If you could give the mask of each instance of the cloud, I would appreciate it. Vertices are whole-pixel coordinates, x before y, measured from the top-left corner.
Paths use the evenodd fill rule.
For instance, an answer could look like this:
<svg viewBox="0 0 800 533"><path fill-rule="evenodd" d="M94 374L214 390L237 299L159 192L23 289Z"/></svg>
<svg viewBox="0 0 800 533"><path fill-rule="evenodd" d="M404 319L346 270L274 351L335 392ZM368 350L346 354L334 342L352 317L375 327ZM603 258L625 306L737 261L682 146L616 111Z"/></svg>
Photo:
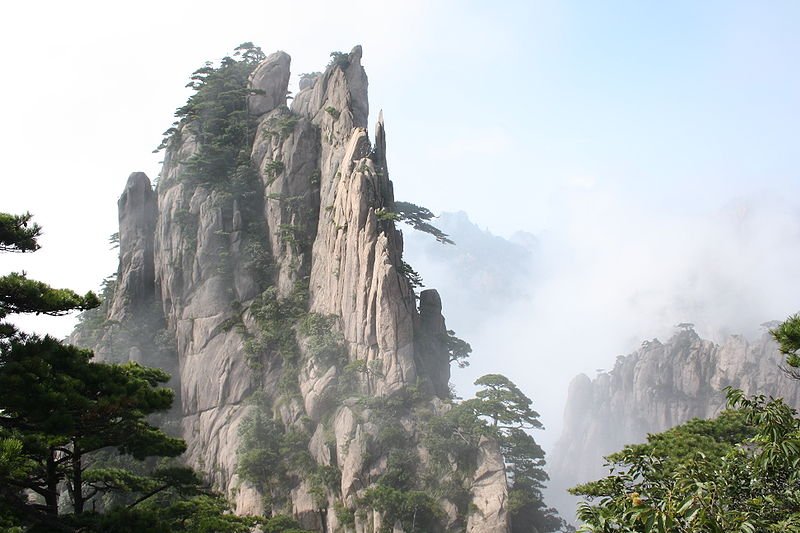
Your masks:
<svg viewBox="0 0 800 533"><path fill-rule="evenodd" d="M502 262L509 276L498 274L494 253L487 245L500 237L470 241L470 270L492 272L497 290L481 291L461 281L464 275L453 275L459 265L445 265L446 257L423 251L424 257L417 258L410 238L408 252L429 286L441 288L447 322L474 347L471 368L454 371L454 381L462 397L472 394L472 381L484 373L499 372L510 376L533 400L548 430L536 437L547 448L558 438L568 382L580 371L593 376L596 369L611 369L616 356L632 352L646 339L670 337L677 323L692 322L701 336L718 341L733 333L757 336L764 321L784 318L800 308L800 287L795 280L800 258L800 204L776 193L728 200L719 207L710 198L707 209L687 212L676 205L665 205L657 199L641 199L597 183L592 189L570 188L560 197L557 220L551 221L550 229L537 235L535 253L503 256ZM450 227L454 240L459 243L458 229Z"/></svg>
<svg viewBox="0 0 800 533"><path fill-rule="evenodd" d="M575 188L590 189L594 187L598 180L594 176L584 175L579 175L577 176L569 177L566 181L568 186Z"/></svg>

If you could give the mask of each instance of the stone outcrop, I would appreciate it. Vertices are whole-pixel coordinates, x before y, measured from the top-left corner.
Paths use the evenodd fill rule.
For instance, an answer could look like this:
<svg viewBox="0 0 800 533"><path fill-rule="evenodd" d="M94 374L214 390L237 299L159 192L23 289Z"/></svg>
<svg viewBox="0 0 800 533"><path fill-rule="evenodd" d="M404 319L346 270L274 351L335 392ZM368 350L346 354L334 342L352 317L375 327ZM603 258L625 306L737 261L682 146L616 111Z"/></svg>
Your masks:
<svg viewBox="0 0 800 533"><path fill-rule="evenodd" d="M291 57L284 52L279 51L268 56L254 71L249 80L250 86L260 91L260 94L254 94L248 97L248 110L252 115L259 116L286 104L286 89L289 82Z"/></svg>
<svg viewBox="0 0 800 533"><path fill-rule="evenodd" d="M497 448L497 444L485 438L481 443L482 447L478 460L478 467L475 473L472 504L476 506L476 511L470 514L467 525L467 531L484 532L495 532L508 531L507 493L503 491L497 491L497 487L505 485L506 479L504 464Z"/></svg>
<svg viewBox="0 0 800 533"><path fill-rule="evenodd" d="M569 388L562 433L550 459L551 498L567 517L575 500L563 496L563 491L576 484L599 478L607 474L603 457L629 444L643 442L648 433L658 433L696 417L709 419L724 409L726 401L723 389L728 386L739 388L749 394L762 394L782 397L791 405L800 406L800 384L779 370L783 359L769 333L752 342L739 335L730 336L722 345L701 339L692 329L685 329L664 343L657 340L645 341L639 350L627 356L619 356L613 370L598 374L593 380L583 374L574 378Z"/></svg>
<svg viewBox="0 0 800 533"><path fill-rule="evenodd" d="M306 80L289 108L286 104L290 59L283 51L268 56L250 74L247 109L255 128L250 155L251 177L232 174L217 184L196 178L191 162L202 152L201 135L193 121L183 121L168 146L156 193L143 173L133 173L120 200L120 263L115 290L102 331L92 337L79 332L72 340L95 348L102 359L113 361L134 359L172 371L179 404L175 418L188 447L185 460L231 497L238 513L262 513L270 490L240 476L237 465L242 423L261 409L286 429L308 436L307 451L316 466L339 472L336 482L321 487L309 471L291 470L282 509L295 515L305 527L321 531L379 531L383 518L379 512L357 513L346 528L335 508L354 509L366 489L387 469L387 456L375 452L375 443L392 425L419 455L422 469L427 456L421 443L423 430L411 407L404 407L395 420L380 419L372 406L394 398L402 404L413 394L423 394L413 408L440 414L447 410L449 367L441 300L435 290L422 293L419 309L402 260L403 240L393 221L394 197L386 160L386 140L382 115L378 120L373 142L368 135L367 77L361 63L361 47L356 47L311 81ZM444 498L439 501L447 516L438 527L443 531L467 524L467 532L507 532L506 481L498 445L487 439L479 447L479 468L469 489L475 513L469 515Z"/></svg>
<svg viewBox="0 0 800 533"><path fill-rule="evenodd" d="M157 216L157 198L146 175L136 171L129 176L125 189L118 202L119 224L119 244L120 264L125 265L126 275L120 278L116 290L117 295L109 314L111 320L122 321L127 318L126 313L138 313L143 306L149 305L155 290L154 259L154 232Z"/></svg>

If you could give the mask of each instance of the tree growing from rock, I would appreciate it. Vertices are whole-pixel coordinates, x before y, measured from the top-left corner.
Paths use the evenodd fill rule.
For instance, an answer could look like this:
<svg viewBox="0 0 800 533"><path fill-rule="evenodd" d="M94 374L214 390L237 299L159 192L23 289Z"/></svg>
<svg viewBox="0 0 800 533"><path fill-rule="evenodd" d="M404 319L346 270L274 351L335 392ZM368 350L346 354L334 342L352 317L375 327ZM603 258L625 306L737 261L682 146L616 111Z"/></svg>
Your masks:
<svg viewBox="0 0 800 533"><path fill-rule="evenodd" d="M488 434L498 440L506 467L509 496L508 508L511 518L511 533L531 533L561 531L569 531L570 527L558 515L556 510L545 505L542 491L548 478L545 469L545 453L527 431L543 428L538 414L532 407L532 401L508 378L499 374L488 374L474 382L480 389L473 398L462 403L460 407L468 409L479 419L487 423Z"/></svg>

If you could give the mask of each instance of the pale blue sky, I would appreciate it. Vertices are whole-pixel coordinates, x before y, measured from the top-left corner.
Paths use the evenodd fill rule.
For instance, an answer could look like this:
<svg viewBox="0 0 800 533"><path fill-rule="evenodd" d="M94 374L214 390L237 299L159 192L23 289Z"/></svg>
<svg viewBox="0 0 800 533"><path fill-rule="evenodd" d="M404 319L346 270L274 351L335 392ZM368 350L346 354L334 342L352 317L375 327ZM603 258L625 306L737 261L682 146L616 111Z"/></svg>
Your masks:
<svg viewBox="0 0 800 533"><path fill-rule="evenodd" d="M797 148L798 74L792 64L798 53L798 4L770 2L592 2L548 3L545 9L524 1L515 7L487 8L452 14L454 23L442 25L441 34L456 39L448 53L427 58L414 87L395 86L420 112L393 118L393 128L411 122L429 134L393 140L411 152L425 151L425 146L464 142L469 152L469 132L497 150L484 160L457 152L457 161L431 156L429 162L439 175L450 174L441 184L445 191L469 178L477 189L497 184L500 191L470 198L466 207L461 197L441 200L447 208L479 212L483 201L507 201L500 193L512 193L509 212L502 222L485 221L503 231L531 224L547 226L553 195L575 181L615 187L644 202L655 197L654 209L705 209L730 197L767 189L797 192L798 183L794 157ZM514 213L528 201L537 212ZM403 98L388 90L388 100ZM429 181L430 174L424 172L419 181ZM515 192L501 184L514 182ZM492 137L505 141L493 146Z"/></svg>
<svg viewBox="0 0 800 533"><path fill-rule="evenodd" d="M363 44L373 118L383 108L388 132L390 171L397 197L441 211L465 210L476 223L502 236L524 229L541 237L544 278L532 280L534 299L508 316L491 317L493 327L476 340L475 369L511 374L536 401L549 428L557 430L566 382L577 372L609 367L615 356L685 320L695 321L703 334L746 330L800 308L797 266L800 261L800 181L797 170L800 36L800 3L772 1L655 1L471 2L454 0L257 2L145 1L135 3L38 1L6 3L0 12L0 40L3 166L0 211L32 211L46 229L43 251L31 256L0 257L0 271L25 268L32 276L83 291L93 289L117 264L105 241L116 229L116 201L130 172L142 169L155 178L160 157L150 153L188 93L183 87L193 69L227 54L241 41L252 40L269 52L282 48L293 56L293 74L322 69L330 52ZM47 322L51 332L66 333L69 319ZM578 323L582 343L572 342Z"/></svg>

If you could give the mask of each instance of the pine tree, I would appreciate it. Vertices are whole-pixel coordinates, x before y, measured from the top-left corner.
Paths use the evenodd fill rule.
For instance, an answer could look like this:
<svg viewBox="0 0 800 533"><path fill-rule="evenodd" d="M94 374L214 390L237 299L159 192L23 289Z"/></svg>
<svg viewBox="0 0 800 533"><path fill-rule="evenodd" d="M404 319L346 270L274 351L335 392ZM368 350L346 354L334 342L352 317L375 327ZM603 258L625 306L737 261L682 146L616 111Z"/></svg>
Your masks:
<svg viewBox="0 0 800 533"><path fill-rule="evenodd" d="M545 453L527 430L543 428L538 413L532 409L532 401L508 378L499 374L488 374L474 381L481 388L472 399L463 402L463 406L473 411L476 416L489 421L490 434L498 441L506 465L512 533L536 533L540 532L569 531L570 527L558 515L556 509L545 507L542 491L545 482L549 479L544 469L545 463Z"/></svg>

